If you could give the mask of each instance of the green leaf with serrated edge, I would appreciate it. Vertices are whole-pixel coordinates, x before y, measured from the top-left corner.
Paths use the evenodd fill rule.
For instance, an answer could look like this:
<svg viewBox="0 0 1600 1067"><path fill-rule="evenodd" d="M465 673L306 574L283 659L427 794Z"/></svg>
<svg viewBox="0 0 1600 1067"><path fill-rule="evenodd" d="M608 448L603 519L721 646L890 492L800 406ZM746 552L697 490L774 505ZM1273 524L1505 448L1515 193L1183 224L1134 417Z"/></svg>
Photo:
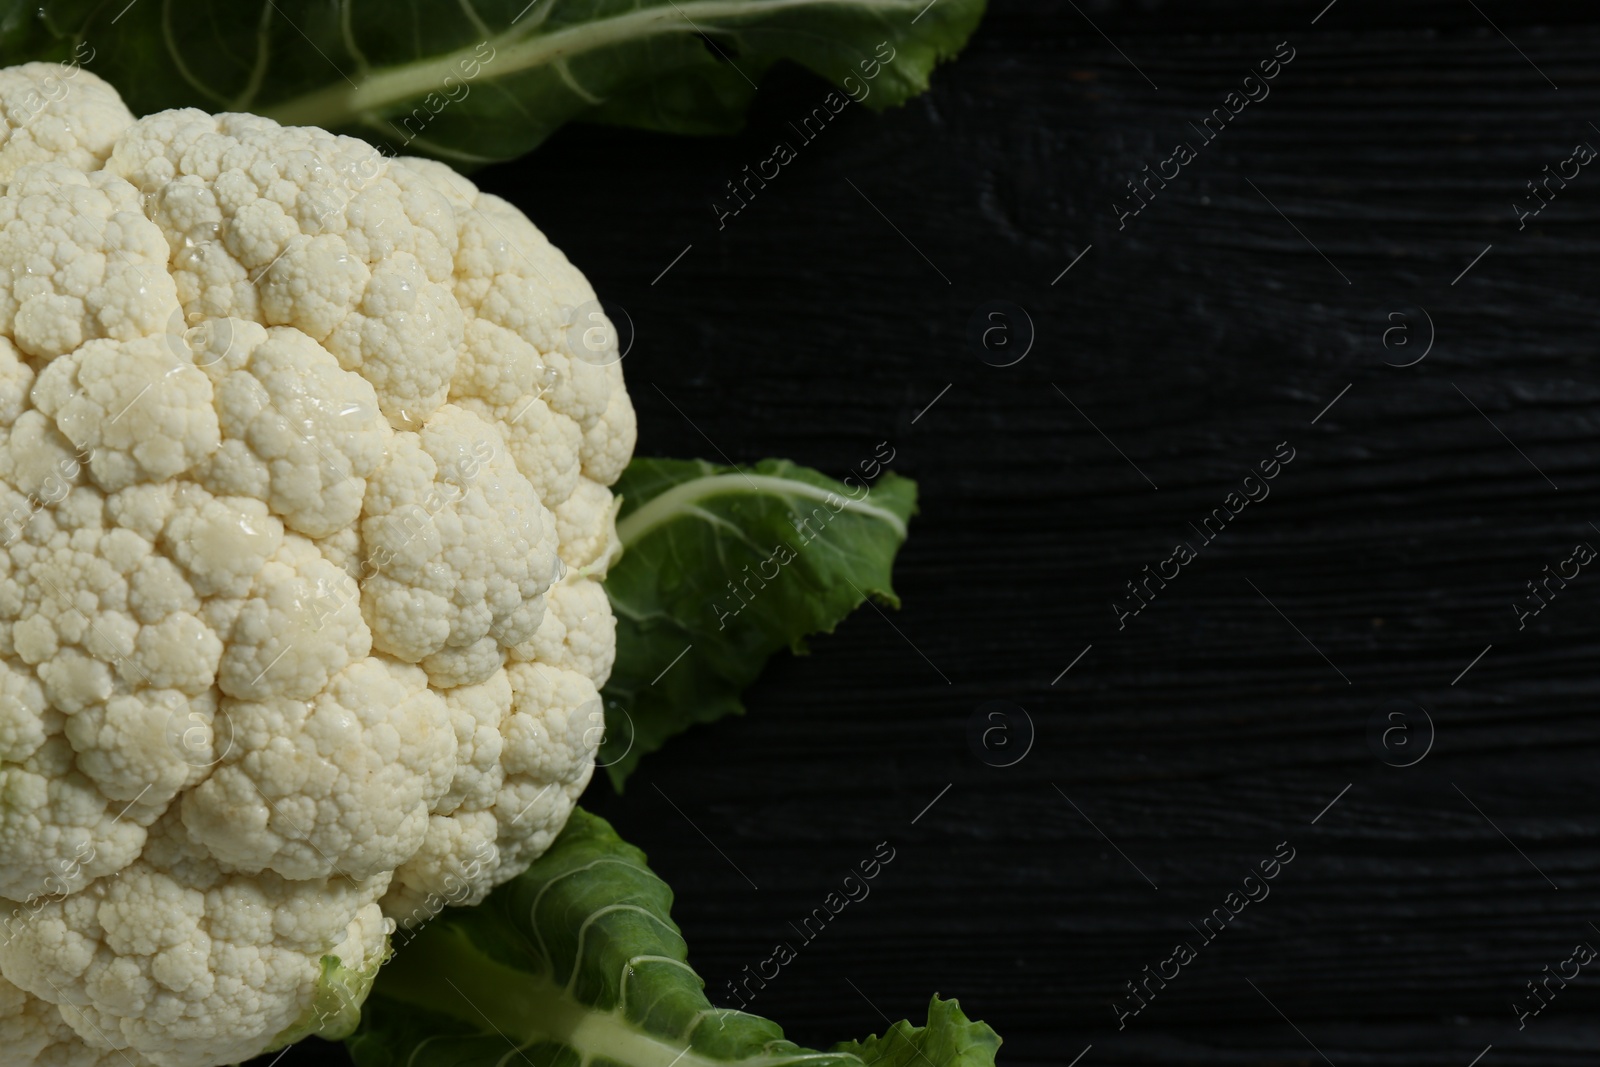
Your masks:
<svg viewBox="0 0 1600 1067"><path fill-rule="evenodd" d="M0 4L0 66L40 59L66 60L80 42L94 50L85 66L116 85L137 115L179 106L264 113L286 124L314 125L367 138L400 153L433 155L466 167L512 158L532 149L567 121L582 119L677 133L723 133L738 129L762 75L778 60L795 61L827 79L837 90L817 94L824 123L853 98L875 109L898 104L926 89L933 66L960 51L981 16L985 0L656 0L139 0L133 5L105 0L6 0Z"/></svg>
<svg viewBox="0 0 1600 1067"><path fill-rule="evenodd" d="M955 1000L944 1001L935 995L930 1002L928 1025L917 1028L905 1019L895 1023L881 1037L874 1035L861 1042L842 1042L834 1046L834 1051L849 1053L876 1067L926 1067L929 1063L943 1067L984 1067L994 1063L1002 1039L985 1023L968 1021Z"/></svg>
<svg viewBox="0 0 1600 1067"><path fill-rule="evenodd" d="M576 808L561 836L524 874L499 888L478 907L448 910L402 947L380 973L358 1032L347 1043L358 1067L578 1067L583 1064L619 1067L909 1067L908 1048L918 1067L992 1067L999 1040L985 1023L968 1021L955 1001L933 999L926 1028L897 1022L884 1037L843 1043L826 1052L807 1050L784 1039L779 1025L757 1016L710 1005L700 977L687 964L685 940L669 915L673 892L647 868L644 853L622 841L606 821Z"/></svg>
<svg viewBox="0 0 1600 1067"><path fill-rule="evenodd" d="M897 607L890 571L916 504L916 483L888 472L872 485L854 476L848 485L784 460L766 460L744 469L693 461L636 458L614 488L622 503L617 529L625 550L605 581L617 622L617 661L603 693L608 728L599 759L618 790L641 758L690 726L742 712L741 694L759 675L769 657L785 647L803 653L806 635L830 631L869 596ZM863 469L876 475L884 458L882 449Z"/></svg>

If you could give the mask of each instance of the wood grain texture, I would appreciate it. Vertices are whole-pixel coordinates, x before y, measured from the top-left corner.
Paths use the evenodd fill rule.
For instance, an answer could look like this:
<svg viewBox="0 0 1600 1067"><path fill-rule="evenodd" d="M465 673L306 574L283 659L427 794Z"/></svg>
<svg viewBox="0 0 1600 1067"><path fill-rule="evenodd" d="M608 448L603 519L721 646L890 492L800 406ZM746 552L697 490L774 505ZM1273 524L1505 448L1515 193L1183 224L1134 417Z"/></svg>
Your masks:
<svg viewBox="0 0 1600 1067"><path fill-rule="evenodd" d="M1600 16L1584 5L1429 2L1405 5L1312 2L998 3L966 53L916 104L880 117L849 108L720 231L711 203L824 95L818 82L791 74L764 88L749 132L696 142L579 128L480 181L523 207L638 329L626 367L646 454L790 458L840 474L889 439L923 497L897 577L903 611L858 614L803 659L780 658L750 697L752 715L687 735L644 764L623 798L597 783L587 802L643 847L678 894L676 913L713 991L762 957L881 839L899 850L867 901L853 905L751 1004L807 1043L826 1043L920 1011L935 989L1003 1033L1005 1064L1100 1065L1438 1064L1548 1067L1596 1062L1600 994L1586 975L1519 1031L1511 1002L1579 941L1600 939L1600 817L1595 801L1600 574L1586 569L1521 631L1511 605L1581 540L1600 546L1600 381L1594 361L1600 172L1589 166L1520 232L1512 205L1581 141L1600 146ZM1282 40L1294 61L1123 230L1113 209L1126 180L1162 158ZM1123 630L1110 606L1282 442L1297 458ZM1297 857L1120 1032L1112 1004L1285 840ZM973 713L994 699L1025 707L1038 734L1027 757L1008 769L985 766L968 743ZM1038 340L1019 365L988 367L968 343L969 319L992 298L1026 307ZM1437 729L1431 752L1413 768L1388 767L1368 742L1374 714L1421 705ZM282 1066L339 1062L337 1049L312 1045L287 1053Z"/></svg>

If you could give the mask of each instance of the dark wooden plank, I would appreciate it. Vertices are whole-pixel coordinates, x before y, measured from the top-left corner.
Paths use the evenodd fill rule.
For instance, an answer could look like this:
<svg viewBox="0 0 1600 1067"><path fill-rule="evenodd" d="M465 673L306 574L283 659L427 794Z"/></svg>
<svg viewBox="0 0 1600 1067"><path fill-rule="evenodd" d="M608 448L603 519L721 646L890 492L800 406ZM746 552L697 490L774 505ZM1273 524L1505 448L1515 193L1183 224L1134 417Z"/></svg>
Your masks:
<svg viewBox="0 0 1600 1067"><path fill-rule="evenodd" d="M1600 576L1585 571L1521 632L1511 605L1579 540L1598 544L1594 303L1600 233L1600 174L1587 169L1520 233L1511 205L1581 140L1600 145L1599 19L1584 5L1336 3L1247 3L1081 4L1114 46L1068 5L998 3L970 49L923 100L881 118L849 109L721 231L711 202L821 97L817 82L789 75L769 87L745 136L690 142L589 129L566 132L529 160L480 176L526 209L638 326L627 368L647 454L785 456L842 473L887 438L924 494L898 580L906 606L892 621L862 613L803 659L779 660L751 697L752 716L693 733L647 763L622 799L597 786L588 800L652 853L713 991L760 958L880 839L900 850L868 900L853 906L751 1005L820 1044L917 1012L935 988L1002 1030L1010 1064L1123 1064L1451 1064L1559 1066L1595 1062L1597 995L1582 978L1520 1032L1510 1003L1581 939L1600 943L1600 816L1594 803ZM1155 163L1284 39L1296 59L1123 230L1113 209L1126 178ZM1111 1004L1285 840L1294 863L1121 1032ZM1109 606L1285 440L1297 458L1124 629ZM972 314L991 298L1027 307L1039 337L1027 359L1004 370L981 363L965 337ZM986 767L967 744L970 717L991 699L1026 707L1038 734L1031 753L1013 768ZM1368 744L1369 722L1397 701L1429 710L1437 740L1414 768L1388 767ZM1400 312L1420 346L1425 307L1438 332L1427 359L1381 340ZM668 794L761 888L752 889L655 790ZM282 1063L335 1062L308 1047Z"/></svg>

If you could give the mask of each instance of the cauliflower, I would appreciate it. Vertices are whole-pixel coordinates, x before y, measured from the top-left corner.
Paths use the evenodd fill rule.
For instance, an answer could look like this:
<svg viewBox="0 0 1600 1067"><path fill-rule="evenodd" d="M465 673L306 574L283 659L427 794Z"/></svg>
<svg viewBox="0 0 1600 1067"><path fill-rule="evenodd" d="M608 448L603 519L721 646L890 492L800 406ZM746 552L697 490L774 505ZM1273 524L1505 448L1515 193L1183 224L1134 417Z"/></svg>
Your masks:
<svg viewBox="0 0 1600 1067"><path fill-rule="evenodd" d="M110 86L83 70L34 63L0 71L0 1029L13 1065L199 1067L236 1062L314 1032L341 1036L398 929L418 927L447 905L475 904L543 852L591 776L603 721L598 693L614 662L615 622L599 582L618 552L611 490L633 450L635 425L611 331L594 329L589 284L517 209L435 162L386 157L362 141L246 115L174 110L135 120ZM68 87L42 104L24 104L44 85Z"/></svg>

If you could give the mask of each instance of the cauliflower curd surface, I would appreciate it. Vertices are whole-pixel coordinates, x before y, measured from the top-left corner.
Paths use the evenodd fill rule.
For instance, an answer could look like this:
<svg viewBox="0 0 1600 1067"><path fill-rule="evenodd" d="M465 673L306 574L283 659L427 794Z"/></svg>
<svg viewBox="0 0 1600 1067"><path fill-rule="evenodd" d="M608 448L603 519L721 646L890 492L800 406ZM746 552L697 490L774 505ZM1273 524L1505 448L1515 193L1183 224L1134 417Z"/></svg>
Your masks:
<svg viewBox="0 0 1600 1067"><path fill-rule="evenodd" d="M591 776L603 720L598 695L614 660L614 620L599 581L618 551L610 489L631 455L635 428L614 339L584 278L517 209L434 161L387 157L362 141L246 115L177 110L135 120L112 88L85 70L35 63L0 71L0 1033L6 1063L61 1067L198 1067L234 1063L313 1031L340 1036L396 931L425 921L446 905L474 904L547 848Z"/></svg>

